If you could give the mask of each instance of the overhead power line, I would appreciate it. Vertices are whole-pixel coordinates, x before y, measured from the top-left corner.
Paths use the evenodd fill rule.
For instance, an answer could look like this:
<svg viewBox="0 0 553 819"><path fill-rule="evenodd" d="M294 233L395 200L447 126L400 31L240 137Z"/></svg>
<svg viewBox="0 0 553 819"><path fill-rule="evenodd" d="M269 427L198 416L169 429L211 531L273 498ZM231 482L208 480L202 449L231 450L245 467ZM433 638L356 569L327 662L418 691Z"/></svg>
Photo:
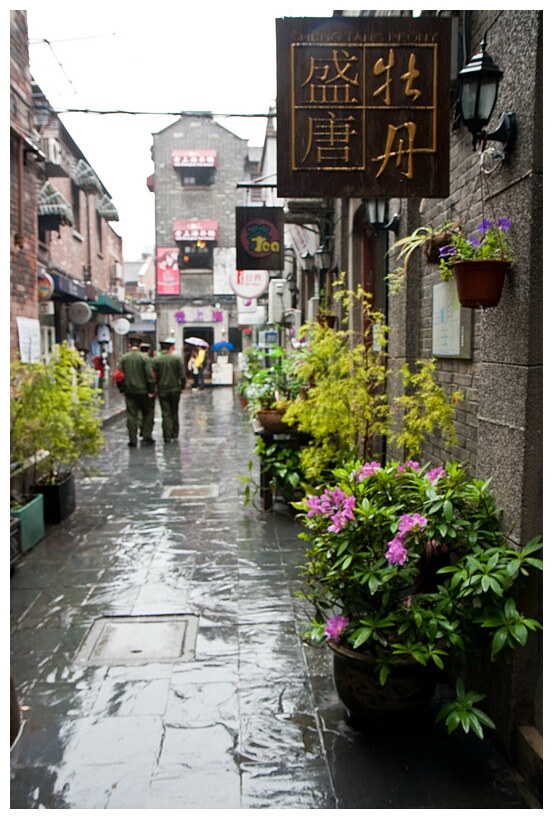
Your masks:
<svg viewBox="0 0 553 819"><path fill-rule="evenodd" d="M156 116L190 116L210 118L218 117L223 118L239 117L248 118L269 118L276 117L276 111L272 111L267 113L226 113L201 112L189 111L135 111L119 109L107 110L103 110L83 108L56 108L54 109L50 106L37 106L37 108L42 108L55 111L55 113L80 113L104 115L117 114Z"/></svg>

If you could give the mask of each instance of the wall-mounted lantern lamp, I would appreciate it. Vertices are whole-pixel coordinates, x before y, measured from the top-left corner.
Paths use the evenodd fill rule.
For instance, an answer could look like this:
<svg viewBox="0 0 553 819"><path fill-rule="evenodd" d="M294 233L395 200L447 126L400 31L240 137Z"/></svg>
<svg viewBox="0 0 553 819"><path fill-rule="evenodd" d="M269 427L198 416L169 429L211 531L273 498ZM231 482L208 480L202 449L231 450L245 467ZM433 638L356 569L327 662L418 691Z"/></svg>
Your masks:
<svg viewBox="0 0 553 819"><path fill-rule="evenodd" d="M316 251L314 259L315 268L320 272L330 271L332 263L332 250L326 238Z"/></svg>
<svg viewBox="0 0 553 819"><path fill-rule="evenodd" d="M506 154L513 148L516 136L516 118L514 112L503 112L499 125L493 132L487 133L483 130L491 118L496 102L499 84L504 72L493 62L492 58L486 51L487 40L485 35L480 45L480 52L472 57L470 61L458 74L459 86L459 99L461 119L473 136L473 151L477 142L498 141L503 143L503 150Z"/></svg>
<svg viewBox="0 0 553 819"><path fill-rule="evenodd" d="M399 216L396 212L390 221L388 218L388 199L381 197L370 197L363 199L363 201L368 221L370 226L378 230L388 230L394 232L397 236L399 229Z"/></svg>
<svg viewBox="0 0 553 819"><path fill-rule="evenodd" d="M302 271L307 273L312 271L314 268L314 257L308 250L300 255L300 263Z"/></svg>

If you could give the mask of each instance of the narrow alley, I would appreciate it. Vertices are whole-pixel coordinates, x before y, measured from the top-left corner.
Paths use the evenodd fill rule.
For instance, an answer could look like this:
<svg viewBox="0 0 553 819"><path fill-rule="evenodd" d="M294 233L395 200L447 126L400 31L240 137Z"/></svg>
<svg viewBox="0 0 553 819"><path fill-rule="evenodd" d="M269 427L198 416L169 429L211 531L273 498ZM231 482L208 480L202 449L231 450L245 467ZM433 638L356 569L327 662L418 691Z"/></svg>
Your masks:
<svg viewBox="0 0 553 819"><path fill-rule="evenodd" d="M46 538L24 558L11 578L11 665L24 725L11 753L11 809L536 809L520 778L488 743L467 735L451 736L433 720L445 691L440 690L423 724L403 730L362 733L347 725L333 686L330 653L304 645L300 638L305 604L297 595L302 549L292 511L282 503L269 513L242 504L242 486L236 475L247 473L255 442L253 431L232 387L218 387L195 393L186 388L180 404L181 438L164 446L158 408L154 433L156 446L128 449L124 415L116 405L105 429L106 447L77 482L77 510L63 523L47 527Z"/></svg>

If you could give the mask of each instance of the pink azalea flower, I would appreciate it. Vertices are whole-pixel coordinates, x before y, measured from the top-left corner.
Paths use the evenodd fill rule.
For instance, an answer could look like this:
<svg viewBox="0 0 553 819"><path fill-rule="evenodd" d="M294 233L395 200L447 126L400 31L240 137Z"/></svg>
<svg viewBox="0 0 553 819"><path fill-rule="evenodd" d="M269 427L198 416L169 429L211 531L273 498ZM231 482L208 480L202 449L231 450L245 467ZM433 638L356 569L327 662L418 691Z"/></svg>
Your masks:
<svg viewBox="0 0 553 819"><path fill-rule="evenodd" d="M433 482L441 477L441 476L446 474L446 470L442 467L438 467L432 470L427 473L427 477L431 483Z"/></svg>
<svg viewBox="0 0 553 819"><path fill-rule="evenodd" d="M372 462L368 462L362 465L357 472L356 478L358 482L371 475L375 474L381 467L379 462L374 461Z"/></svg>
<svg viewBox="0 0 553 819"><path fill-rule="evenodd" d="M401 517L399 525L399 533L402 535L409 531L417 529L422 531L429 521L418 513L415 513L411 515L406 514Z"/></svg>
<svg viewBox="0 0 553 819"><path fill-rule="evenodd" d="M409 466L411 468L415 471L419 471L420 467L419 463L415 461L409 460L403 465L399 465L397 471L400 472L405 472Z"/></svg>
<svg viewBox="0 0 553 819"><path fill-rule="evenodd" d="M328 642L332 640L337 643L340 641L341 634L350 622L349 618L342 615L338 615L328 619L324 633Z"/></svg>
<svg viewBox="0 0 553 819"><path fill-rule="evenodd" d="M388 549L385 555L390 565L397 563L404 565L406 561L408 554L407 550L403 544L402 538L400 536L396 536L393 540L388 543Z"/></svg>

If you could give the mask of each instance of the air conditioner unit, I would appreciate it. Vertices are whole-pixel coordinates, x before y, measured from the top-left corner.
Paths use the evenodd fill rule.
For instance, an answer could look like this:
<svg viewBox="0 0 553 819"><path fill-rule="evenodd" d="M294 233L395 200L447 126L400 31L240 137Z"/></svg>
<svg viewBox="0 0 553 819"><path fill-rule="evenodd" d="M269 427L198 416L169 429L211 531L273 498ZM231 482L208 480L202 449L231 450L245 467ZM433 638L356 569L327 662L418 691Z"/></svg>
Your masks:
<svg viewBox="0 0 553 819"><path fill-rule="evenodd" d="M316 320L316 317L319 311L319 297L313 297L308 300L307 305L307 317L308 321L312 321Z"/></svg>
<svg viewBox="0 0 553 819"><path fill-rule="evenodd" d="M269 281L268 302L268 324L283 323L284 319L284 313L291 308L291 293L286 279L273 279Z"/></svg>
<svg viewBox="0 0 553 819"><path fill-rule="evenodd" d="M46 152L47 157L47 161L55 165L62 165L62 150L61 145L57 139L53 137L49 137L47 141Z"/></svg>
<svg viewBox="0 0 553 819"><path fill-rule="evenodd" d="M125 299L125 288L122 286L117 286L112 289L111 295L119 301L124 303Z"/></svg>
<svg viewBox="0 0 553 819"><path fill-rule="evenodd" d="M302 311L296 308L292 308L285 311L283 321L285 325L297 331L299 330L302 324Z"/></svg>
<svg viewBox="0 0 553 819"><path fill-rule="evenodd" d="M111 266L111 278L112 282L122 279L123 275L123 269L121 264L115 261Z"/></svg>

